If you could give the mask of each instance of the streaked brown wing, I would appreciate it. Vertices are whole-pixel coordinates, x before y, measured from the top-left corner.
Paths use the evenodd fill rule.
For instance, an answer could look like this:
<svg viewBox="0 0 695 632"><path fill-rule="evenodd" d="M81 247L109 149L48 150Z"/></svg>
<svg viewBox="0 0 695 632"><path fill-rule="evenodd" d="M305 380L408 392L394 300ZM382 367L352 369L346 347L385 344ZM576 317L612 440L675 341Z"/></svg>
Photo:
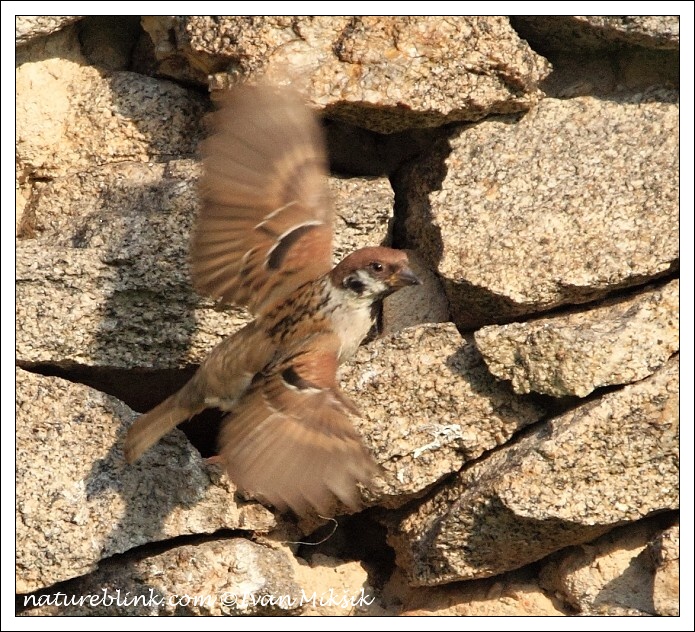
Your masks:
<svg viewBox="0 0 695 632"><path fill-rule="evenodd" d="M349 415L358 413L351 401L339 390L336 381L338 342L335 336L327 335L312 339L281 362L256 376L249 390L237 407L225 420L220 436L220 455L232 480L242 489L265 499L280 508L288 507L300 515L312 509L320 514L330 512L336 497L354 510L361 506L357 483L368 485L377 470L377 466L350 422Z"/></svg>
<svg viewBox="0 0 695 632"><path fill-rule="evenodd" d="M307 281L317 278L331 269L332 229L333 214L326 182L327 166L322 132L315 117L294 92L263 86L245 86L228 92L219 97L219 110L212 115L212 134L201 145L204 167L200 185L202 202L191 249L193 282L199 291L220 300L247 306L255 313L260 313Z"/></svg>

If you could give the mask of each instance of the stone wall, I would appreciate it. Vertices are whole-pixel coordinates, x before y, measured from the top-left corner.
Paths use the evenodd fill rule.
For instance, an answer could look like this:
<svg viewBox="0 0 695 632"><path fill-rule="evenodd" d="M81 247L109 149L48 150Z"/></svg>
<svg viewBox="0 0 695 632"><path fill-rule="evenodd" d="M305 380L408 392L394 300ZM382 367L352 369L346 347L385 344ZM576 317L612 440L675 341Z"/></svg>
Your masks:
<svg viewBox="0 0 695 632"><path fill-rule="evenodd" d="M17 557L17 605L21 614L494 614L678 614L679 400L679 17L49 17L16 21ZM262 76L295 83L324 121L333 173L330 184L336 207L336 259L357 247L382 243L408 249L424 285L401 291L384 305L385 336L363 346L341 372L342 385L364 412L356 426L384 470L360 513L329 521L297 520L236 494L233 484L203 457L210 456L219 418L210 413L170 434L133 467L123 463L122 438L132 420L179 387L214 345L250 319L242 309L219 306L193 293L188 274L188 243L197 203L198 154L210 91Z"/></svg>

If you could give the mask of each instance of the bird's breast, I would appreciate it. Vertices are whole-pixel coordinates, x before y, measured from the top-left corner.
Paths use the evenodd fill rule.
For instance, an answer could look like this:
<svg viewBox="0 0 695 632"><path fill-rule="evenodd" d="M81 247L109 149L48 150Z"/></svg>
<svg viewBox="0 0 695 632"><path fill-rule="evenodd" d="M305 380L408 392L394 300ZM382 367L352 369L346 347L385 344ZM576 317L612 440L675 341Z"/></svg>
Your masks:
<svg viewBox="0 0 695 632"><path fill-rule="evenodd" d="M351 357L368 334L374 323L373 301L342 290L333 286L327 277L301 287L282 304L268 314L264 320L264 328L268 336L279 348L283 348L295 341L299 341L319 333L332 333L338 336L341 345L338 359L341 363Z"/></svg>
<svg viewBox="0 0 695 632"><path fill-rule="evenodd" d="M371 304L363 301L348 301L340 300L331 311L331 329L340 338L341 346L339 357L339 362L343 362L350 358L356 351L368 334L374 323L373 312Z"/></svg>

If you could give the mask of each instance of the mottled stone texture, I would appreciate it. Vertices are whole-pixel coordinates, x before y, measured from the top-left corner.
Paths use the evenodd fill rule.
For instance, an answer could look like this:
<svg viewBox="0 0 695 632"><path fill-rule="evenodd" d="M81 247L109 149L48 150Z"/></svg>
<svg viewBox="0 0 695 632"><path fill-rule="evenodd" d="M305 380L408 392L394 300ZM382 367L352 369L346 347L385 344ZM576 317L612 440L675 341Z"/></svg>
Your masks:
<svg viewBox="0 0 695 632"><path fill-rule="evenodd" d="M46 36L59 31L72 24L80 20L83 16L23 16L17 15L15 18L15 41L18 46Z"/></svg>
<svg viewBox="0 0 695 632"><path fill-rule="evenodd" d="M65 606L43 606L30 610L27 614L42 616L172 616L277 615L301 609L301 589L296 582L290 556L284 551L277 551L242 538L235 538L180 546L153 556L105 562L97 571L66 586L60 591L75 601L87 595L106 596L92 604L87 600ZM41 605L39 598L28 603Z"/></svg>
<svg viewBox="0 0 695 632"><path fill-rule="evenodd" d="M410 247L421 250L443 279L455 322L466 328L598 298L615 289L635 285L669 272L679 257L678 224L678 107L676 103L616 103L590 98L567 100L546 99L520 121L492 119L456 132L448 143L440 143L433 153L404 172L398 186L405 210L406 241Z"/></svg>
<svg viewBox="0 0 695 632"><path fill-rule="evenodd" d="M548 591L560 597L574 610L585 615L603 615L620 616L657 614L655 607L655 568L649 554L649 543L661 533L657 518L617 529L591 543L567 549L552 556L540 571L540 584Z"/></svg>
<svg viewBox="0 0 695 632"><path fill-rule="evenodd" d="M392 526L390 538L400 565L408 571L411 581L422 586L493 575L528 564L566 546L588 541L627 520L636 520L654 512L678 507L678 361L672 361L645 380L586 404L544 423L512 446L506 446L461 472L457 479L447 485Z"/></svg>
<svg viewBox="0 0 695 632"><path fill-rule="evenodd" d="M146 543L194 533L210 533L224 528L268 531L275 523L274 515L258 504L238 501L234 495L234 487L206 468L198 454L178 431L168 436L133 466L126 465L122 453L123 435L136 415L121 402L98 391L57 378L43 377L18 369L16 373L17 446L16 499L17 544L16 583L18 592L26 593L93 571L100 560Z"/></svg>
<svg viewBox="0 0 695 632"><path fill-rule="evenodd" d="M205 103L201 96L176 84L128 72L105 72L85 64L74 30L61 33L50 41L47 51L38 51L33 47L19 52L16 74L16 88L19 94L34 95L30 98L18 100L16 116L16 150L18 167L33 177L55 178L103 165L128 161L162 161L168 157L194 153L200 136L200 125Z"/></svg>
<svg viewBox="0 0 695 632"><path fill-rule="evenodd" d="M355 423L384 470L371 502L389 505L400 505L488 450L504 443L521 428L539 419L543 413L542 407L514 394L508 386L499 383L490 375L470 338L463 338L451 323L407 329L362 347L343 371L341 385L359 406L363 415Z"/></svg>
<svg viewBox="0 0 695 632"><path fill-rule="evenodd" d="M649 547L649 552L654 566L653 589L653 601L655 612L663 616L680 616L680 549L679 524L675 524L651 540Z"/></svg>
<svg viewBox="0 0 695 632"><path fill-rule="evenodd" d="M358 561L347 562L316 553L308 562L295 558L288 546L271 542L256 543L244 538L222 538L178 546L150 556L132 555L103 562L95 572L62 585L59 591L27 596L21 601L28 607L22 614L29 616L269 616L285 615L318 616L375 615L393 614L393 609L386 610L380 594L370 583L365 568Z"/></svg>
<svg viewBox="0 0 695 632"><path fill-rule="evenodd" d="M481 119L485 114L524 111L535 104L542 95L536 85L549 73L549 64L517 36L506 17L359 16L277 17L256 16L252 17L223 17L150 18L142 24L153 39L161 73L206 82L208 73L218 73L212 85L220 88L237 80L238 75L257 75L262 73L279 80L289 80L303 89L311 102L331 116L377 131L389 133L415 127L433 127L454 121ZM193 77L190 66L198 71ZM170 33L176 34L173 45ZM182 65L183 58L191 64Z"/></svg>
<svg viewBox="0 0 695 632"><path fill-rule="evenodd" d="M475 340L491 372L500 379L509 380L517 393L537 392L560 397L569 395L583 397L602 386L634 382L647 376L664 364L679 347L679 281L675 280L658 289L650 289L625 299L613 300L595 308L522 323L484 327L476 332Z"/></svg>
<svg viewBox="0 0 695 632"><path fill-rule="evenodd" d="M543 616L564 616L570 614L570 610L564 607L562 603L540 587L538 581L533 572L521 571L494 578L469 582L463 582L442 586L402 590L403 612L405 616L489 617L510 616L538 617Z"/></svg>

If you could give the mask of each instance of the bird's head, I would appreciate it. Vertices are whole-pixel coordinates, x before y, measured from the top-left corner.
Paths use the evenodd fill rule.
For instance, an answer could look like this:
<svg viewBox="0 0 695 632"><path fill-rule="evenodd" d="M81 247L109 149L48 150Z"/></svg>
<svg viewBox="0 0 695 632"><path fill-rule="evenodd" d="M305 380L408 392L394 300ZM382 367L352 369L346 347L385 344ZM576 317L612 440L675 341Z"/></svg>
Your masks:
<svg viewBox="0 0 695 632"><path fill-rule="evenodd" d="M355 297L368 300L377 300L385 297L403 287L422 283L409 267L407 254L405 252L384 247L370 247L358 250L343 259L331 272L331 280L334 286L344 289Z"/></svg>

